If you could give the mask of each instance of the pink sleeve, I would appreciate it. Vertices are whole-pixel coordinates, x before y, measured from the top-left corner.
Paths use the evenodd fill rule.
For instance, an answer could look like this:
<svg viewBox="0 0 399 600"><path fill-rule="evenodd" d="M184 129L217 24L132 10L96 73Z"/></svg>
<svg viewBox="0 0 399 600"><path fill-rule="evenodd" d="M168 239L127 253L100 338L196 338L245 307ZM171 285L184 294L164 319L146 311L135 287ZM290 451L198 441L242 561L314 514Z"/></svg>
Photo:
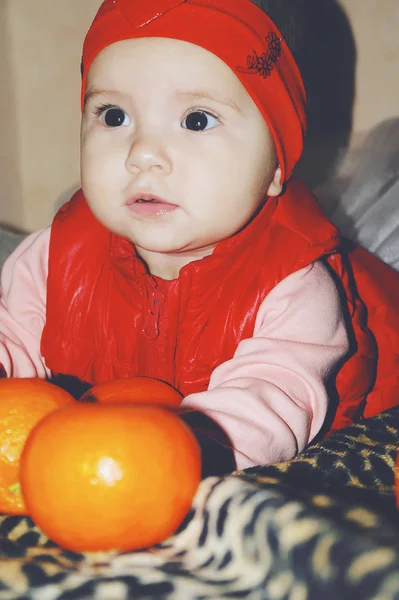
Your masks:
<svg viewBox="0 0 399 600"><path fill-rule="evenodd" d="M348 338L337 290L331 277L323 264L318 262L291 275L277 285L263 301L257 315L253 337L240 342L233 358L216 368L211 377L208 391L189 395L183 400L183 406L203 411L221 426L231 439L238 469L290 459L303 450L319 431L326 415L328 400L325 384L326 377L337 362L348 351Z"/></svg>
<svg viewBox="0 0 399 600"><path fill-rule="evenodd" d="M46 307L46 286L48 267L48 257L50 233L50 228L29 235L16 249L5 262L1 275L0 318L0 361L6 372L7 376L20 377L36 377L45 378L49 373L40 354L40 342L45 321Z"/></svg>

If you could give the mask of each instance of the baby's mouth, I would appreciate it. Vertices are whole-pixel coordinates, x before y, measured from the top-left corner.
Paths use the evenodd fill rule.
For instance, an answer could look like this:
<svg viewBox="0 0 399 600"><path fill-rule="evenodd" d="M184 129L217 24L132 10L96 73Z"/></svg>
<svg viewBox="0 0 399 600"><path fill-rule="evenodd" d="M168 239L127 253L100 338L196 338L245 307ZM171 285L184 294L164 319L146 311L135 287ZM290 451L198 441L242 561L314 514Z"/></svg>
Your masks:
<svg viewBox="0 0 399 600"><path fill-rule="evenodd" d="M147 203L168 204L172 204L172 203L160 197L150 194L137 194L131 198L128 202L128 205L130 205L138 203Z"/></svg>
<svg viewBox="0 0 399 600"><path fill-rule="evenodd" d="M177 205L152 194L136 194L127 202L127 206L131 212L138 215L152 218L161 216L172 212L179 208Z"/></svg>

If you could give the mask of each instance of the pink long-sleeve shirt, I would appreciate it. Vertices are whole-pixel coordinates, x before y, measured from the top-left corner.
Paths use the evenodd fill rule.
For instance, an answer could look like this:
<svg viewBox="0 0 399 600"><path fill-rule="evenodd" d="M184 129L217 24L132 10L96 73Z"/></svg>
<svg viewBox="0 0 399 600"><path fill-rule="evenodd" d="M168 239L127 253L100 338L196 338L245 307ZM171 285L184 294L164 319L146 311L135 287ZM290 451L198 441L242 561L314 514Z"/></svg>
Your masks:
<svg viewBox="0 0 399 600"><path fill-rule="evenodd" d="M328 404L325 381L332 368L348 351L348 338L338 293L333 280L321 262L316 262L282 280L264 299L257 314L253 336L240 342L233 358L217 367L212 374L208 390L186 396L182 405L203 411L216 421L229 436L234 448L237 467L241 469L259 464L267 464L291 458L303 449L317 434L325 418ZM1 276L0 327L0 360L8 376L21 377L45 377L51 375L40 352L40 341L46 317L46 289L50 233L48 228L29 235L6 261Z"/></svg>

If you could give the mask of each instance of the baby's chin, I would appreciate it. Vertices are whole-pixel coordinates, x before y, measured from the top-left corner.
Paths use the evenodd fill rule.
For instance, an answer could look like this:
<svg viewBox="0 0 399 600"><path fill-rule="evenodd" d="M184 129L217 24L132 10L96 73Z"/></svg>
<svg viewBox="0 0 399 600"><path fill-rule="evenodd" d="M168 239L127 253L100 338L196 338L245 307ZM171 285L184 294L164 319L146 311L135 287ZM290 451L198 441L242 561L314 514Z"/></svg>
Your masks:
<svg viewBox="0 0 399 600"><path fill-rule="evenodd" d="M176 244L176 242L160 242L159 240L155 243L144 242L130 238L128 238L133 244L140 255L160 255L165 257L165 259L169 258L184 259L201 255L201 250L197 250L191 249L189 244Z"/></svg>
<svg viewBox="0 0 399 600"><path fill-rule="evenodd" d="M149 244L138 244L133 242L137 253L146 264L151 273L165 279L174 279L178 277L180 269L193 262L200 260L213 253L215 245L209 246L196 246L194 242L177 245L176 243L151 245Z"/></svg>

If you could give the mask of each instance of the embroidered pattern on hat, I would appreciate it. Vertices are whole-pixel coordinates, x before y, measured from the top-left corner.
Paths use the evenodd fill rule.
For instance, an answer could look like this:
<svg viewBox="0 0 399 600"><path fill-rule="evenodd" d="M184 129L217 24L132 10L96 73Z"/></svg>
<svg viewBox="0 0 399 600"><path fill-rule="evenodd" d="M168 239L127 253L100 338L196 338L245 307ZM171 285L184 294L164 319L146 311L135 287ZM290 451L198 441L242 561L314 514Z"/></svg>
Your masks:
<svg viewBox="0 0 399 600"><path fill-rule="evenodd" d="M265 39L268 44L268 51L258 55L254 49L247 59L247 67L237 67L238 72L250 74L259 74L265 79L270 76L274 68L275 63L276 63L281 55L282 48L281 47L281 39L277 36L275 32L270 32Z"/></svg>

